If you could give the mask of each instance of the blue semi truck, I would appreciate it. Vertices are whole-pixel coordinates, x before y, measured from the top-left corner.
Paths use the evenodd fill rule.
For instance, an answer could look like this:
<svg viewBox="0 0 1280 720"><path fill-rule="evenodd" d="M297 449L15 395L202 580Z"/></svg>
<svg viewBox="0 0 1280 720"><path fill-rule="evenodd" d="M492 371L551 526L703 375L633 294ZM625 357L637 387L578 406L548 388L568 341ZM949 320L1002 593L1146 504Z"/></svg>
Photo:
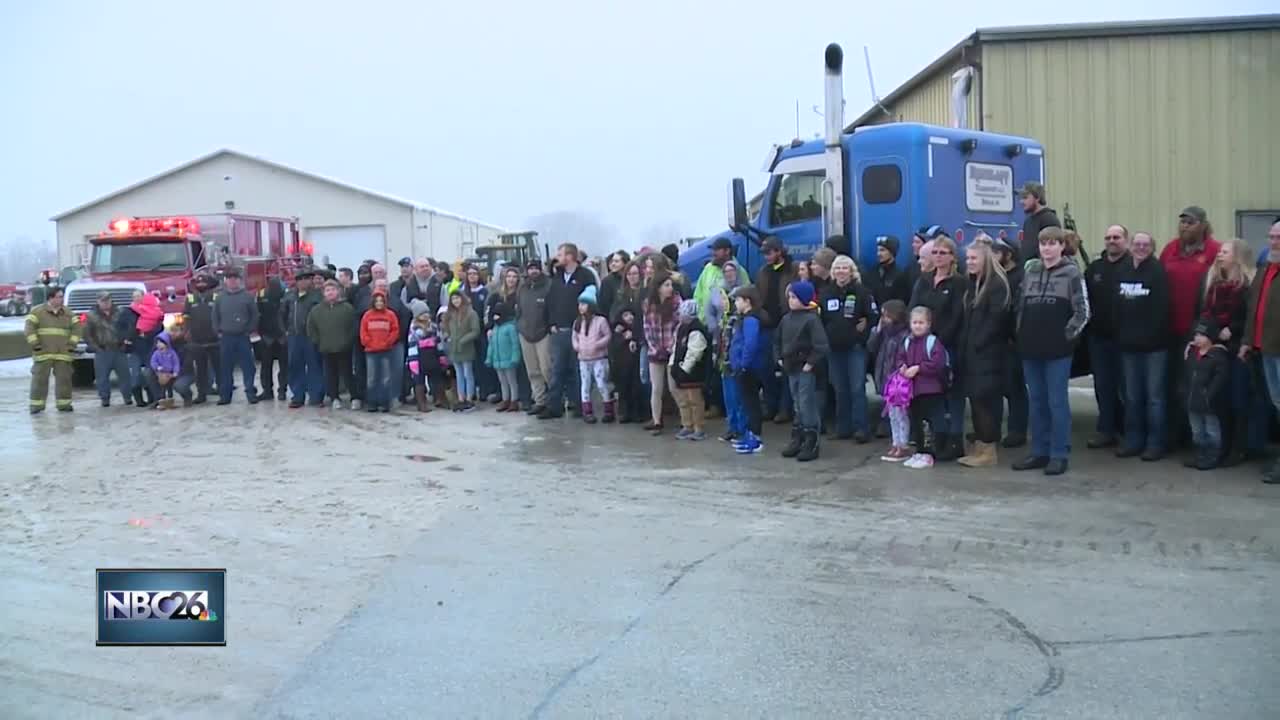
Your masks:
<svg viewBox="0 0 1280 720"><path fill-rule="evenodd" d="M825 138L776 147L765 167L771 173L757 217L749 218L742 179L731 181L729 229L687 248L680 256L680 270L695 281L710 256L710 245L721 236L733 241L736 258L753 275L763 263L759 242L768 235L780 239L795 260L805 260L835 236L843 237L852 256L865 271L876 266L876 238L888 235L899 237L899 266L912 262L911 236L917 228L939 224L963 246L979 232L1018 240L1024 216L1017 194L1026 181L1045 182L1044 145L1030 138L914 123L895 123L858 128L852 133L844 133L842 73L843 52L835 43L826 48Z"/></svg>

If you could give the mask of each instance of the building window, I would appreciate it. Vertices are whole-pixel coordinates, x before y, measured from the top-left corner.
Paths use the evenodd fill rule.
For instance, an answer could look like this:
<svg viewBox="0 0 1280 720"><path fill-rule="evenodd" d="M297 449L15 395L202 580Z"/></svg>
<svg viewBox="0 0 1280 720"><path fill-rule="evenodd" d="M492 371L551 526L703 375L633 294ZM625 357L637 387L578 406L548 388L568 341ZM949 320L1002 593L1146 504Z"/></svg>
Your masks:
<svg viewBox="0 0 1280 720"><path fill-rule="evenodd" d="M821 199L822 195L822 185L825 175L823 171L785 174L779 180L772 202L770 216L771 226L779 226L807 220L820 219L822 215Z"/></svg>
<svg viewBox="0 0 1280 720"><path fill-rule="evenodd" d="M1236 211L1236 236L1248 242L1254 249L1260 249L1268 247L1268 236L1271 225L1280 220L1280 210L1252 210L1248 211Z"/></svg>
<svg viewBox="0 0 1280 720"><path fill-rule="evenodd" d="M864 168L861 180L863 199L867 204L889 204L896 203L902 196L902 176L900 168L896 165L888 164L886 165L874 165Z"/></svg>

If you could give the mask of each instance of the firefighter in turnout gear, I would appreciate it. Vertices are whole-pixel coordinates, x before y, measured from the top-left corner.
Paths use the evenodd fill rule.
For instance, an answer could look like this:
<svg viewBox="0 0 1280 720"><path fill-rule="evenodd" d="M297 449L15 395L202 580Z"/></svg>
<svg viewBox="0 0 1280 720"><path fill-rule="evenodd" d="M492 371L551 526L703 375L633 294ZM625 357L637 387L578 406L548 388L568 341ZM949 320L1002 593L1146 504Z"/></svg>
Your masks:
<svg viewBox="0 0 1280 720"><path fill-rule="evenodd" d="M25 321L25 335L32 352L33 361L30 402L30 410L33 415L42 412L46 405L50 373L54 374L57 411L72 412L72 354L80 339L81 330L79 320L64 306L64 289L53 285L48 289L45 302L32 310Z"/></svg>

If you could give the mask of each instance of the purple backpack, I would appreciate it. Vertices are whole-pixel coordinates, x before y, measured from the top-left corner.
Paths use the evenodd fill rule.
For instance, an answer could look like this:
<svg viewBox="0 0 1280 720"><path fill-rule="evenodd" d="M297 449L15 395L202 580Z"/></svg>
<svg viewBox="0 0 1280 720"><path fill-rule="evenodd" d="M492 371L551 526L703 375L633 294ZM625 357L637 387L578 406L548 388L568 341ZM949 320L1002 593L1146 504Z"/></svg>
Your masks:
<svg viewBox="0 0 1280 720"><path fill-rule="evenodd" d="M903 408L909 407L913 396L913 384L911 380L905 377L899 372L895 371L886 383L884 395L885 405L885 415L890 407Z"/></svg>

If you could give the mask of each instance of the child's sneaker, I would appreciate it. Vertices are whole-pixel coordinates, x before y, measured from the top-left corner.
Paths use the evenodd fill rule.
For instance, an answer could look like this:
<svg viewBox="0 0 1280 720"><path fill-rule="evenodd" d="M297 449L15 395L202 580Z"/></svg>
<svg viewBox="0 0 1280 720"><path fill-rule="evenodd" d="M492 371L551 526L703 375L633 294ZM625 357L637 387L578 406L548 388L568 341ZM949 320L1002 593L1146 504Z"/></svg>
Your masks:
<svg viewBox="0 0 1280 720"><path fill-rule="evenodd" d="M356 411L360 410L362 407L362 402L356 398L351 401L350 408L351 410Z"/></svg>
<svg viewBox="0 0 1280 720"><path fill-rule="evenodd" d="M704 431L694 431L688 435L687 439L691 441L702 441L706 439L706 435Z"/></svg>
<svg viewBox="0 0 1280 720"><path fill-rule="evenodd" d="M734 445L735 452L739 454L756 454L762 452L764 445L759 439L753 435L748 435L743 441Z"/></svg>
<svg viewBox="0 0 1280 720"><path fill-rule="evenodd" d="M679 440L685 440L689 439L693 432L690 429L682 427L675 435L675 438Z"/></svg>
<svg viewBox="0 0 1280 720"><path fill-rule="evenodd" d="M921 453L916 453L909 458L904 464L904 466L913 469L926 469L932 467L934 463L934 459L932 455Z"/></svg>
<svg viewBox="0 0 1280 720"><path fill-rule="evenodd" d="M334 410L342 410L342 403L340 399L335 399L332 401L331 408Z"/></svg>

